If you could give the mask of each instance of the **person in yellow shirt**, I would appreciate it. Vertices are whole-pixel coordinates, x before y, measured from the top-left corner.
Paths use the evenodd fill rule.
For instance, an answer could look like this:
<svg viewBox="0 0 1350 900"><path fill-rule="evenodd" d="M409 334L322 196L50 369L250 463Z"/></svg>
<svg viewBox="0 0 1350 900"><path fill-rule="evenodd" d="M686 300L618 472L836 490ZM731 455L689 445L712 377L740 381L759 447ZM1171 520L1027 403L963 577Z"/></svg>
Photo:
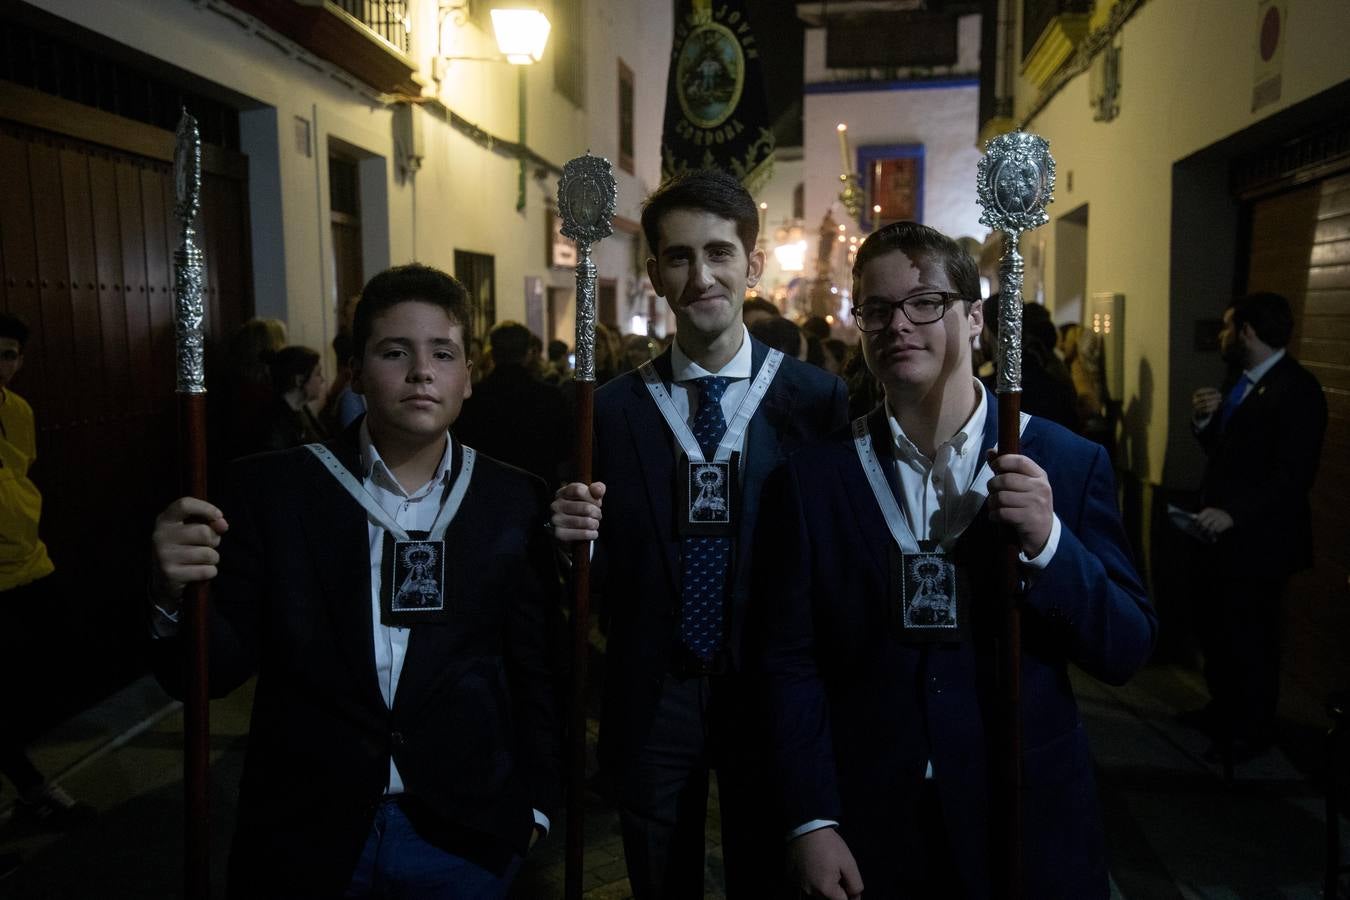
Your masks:
<svg viewBox="0 0 1350 900"><path fill-rule="evenodd" d="M5 642L0 654L2 702L0 706L10 716L27 705L28 698L22 695L20 685L27 681L15 650L38 638L17 625L32 617L26 613L47 607L54 566L38 533L42 496L28 474L36 457L36 430L32 408L8 386L22 367L29 329L20 319L0 312L0 613L4 620ZM48 782L25 755L21 741L24 722L0 721L0 770L15 786L20 795L16 815L44 825L64 826L89 816L92 810L75 801L61 788Z"/></svg>

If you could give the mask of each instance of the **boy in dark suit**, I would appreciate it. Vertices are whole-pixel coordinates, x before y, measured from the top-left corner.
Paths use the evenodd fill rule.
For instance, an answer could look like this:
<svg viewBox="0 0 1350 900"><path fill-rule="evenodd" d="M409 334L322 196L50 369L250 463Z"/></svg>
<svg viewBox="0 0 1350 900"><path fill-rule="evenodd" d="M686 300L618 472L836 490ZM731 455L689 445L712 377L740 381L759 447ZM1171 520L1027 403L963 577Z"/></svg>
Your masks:
<svg viewBox="0 0 1350 900"><path fill-rule="evenodd" d="M1285 352L1295 324L1287 299L1275 293L1259 293L1235 299L1224 312L1219 348L1225 361L1241 374L1224 395L1212 387L1198 389L1193 396L1193 428L1208 457L1196 522L1214 542L1202 551L1206 601L1202 613L1205 678L1213 703L1187 717L1221 741L1210 754L1216 758L1230 739L1233 758L1239 762L1265 751L1274 741L1279 682L1279 641L1282 593L1290 575L1311 565L1313 540L1309 496L1316 474L1328 416L1326 399L1316 378Z"/></svg>
<svg viewBox="0 0 1350 900"><path fill-rule="evenodd" d="M547 491L537 479L478 454L450 437L449 430L471 389L466 349L470 314L463 286L435 269L413 264L385 271L367 283L355 315L353 387L366 398L366 416L329 443L247 458L236 463L219 508L199 499L181 498L162 512L155 527L157 672L172 692L177 690L182 648L174 635L178 600L186 583L211 578L210 691L218 697L259 673L230 869L229 892L237 897L390 896L437 898L502 896L558 797L558 740L552 689L549 628L560 597L545 525Z"/></svg>
<svg viewBox="0 0 1350 900"><path fill-rule="evenodd" d="M726 173L704 170L673 177L656 190L643 206L642 225L654 257L646 261L649 278L676 316L676 339L666 353L600 388L595 401L595 484L567 484L552 503L555 534L564 542L597 540L593 583L611 613L600 743L601 764L616 787L630 882L638 899L702 897L704 878L704 827L710 770L717 770L728 896L765 897L781 871L782 837L765 827L763 788L755 770L762 761L748 753L749 713L741 671L751 543L764 480L788 452L843 424L847 391L839 379L773 350L750 338L740 316L745 294L760 278L765 256L757 246L758 208L739 182Z"/></svg>
<svg viewBox="0 0 1350 900"><path fill-rule="evenodd" d="M754 586L757 652L770 708L769 752L782 829L801 891L821 897L988 897L999 887L994 871L997 834L990 817L993 774L998 768L995 644L1001 621L998 574L1002 529L1012 529L1020 545L1023 583L1022 725L1025 897L1102 898L1108 891L1102 831L1087 744L1066 671L1070 661L1107 682L1122 683L1147 659L1156 622L1130 558L1116 506L1113 475L1104 450L1043 419L1024 417L1020 453L991 457L997 433L997 400L971 375L971 342L983 323L976 266L954 241L925 226L902 221L884 227L861 244L854 266L854 315L868 368L885 386L885 403L828 441L796 453L765 490Z"/></svg>

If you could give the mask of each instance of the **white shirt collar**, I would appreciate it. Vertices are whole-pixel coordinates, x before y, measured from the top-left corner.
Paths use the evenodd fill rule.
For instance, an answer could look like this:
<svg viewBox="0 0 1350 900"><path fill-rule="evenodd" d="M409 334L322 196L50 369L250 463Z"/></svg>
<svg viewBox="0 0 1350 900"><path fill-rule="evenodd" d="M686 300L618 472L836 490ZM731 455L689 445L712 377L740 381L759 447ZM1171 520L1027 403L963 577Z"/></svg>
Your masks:
<svg viewBox="0 0 1350 900"><path fill-rule="evenodd" d="M1244 374L1250 382L1254 385L1281 359L1285 356L1286 352L1285 348L1280 348L1264 361L1257 365L1245 371Z"/></svg>
<svg viewBox="0 0 1350 900"><path fill-rule="evenodd" d="M366 420L363 416L359 427L358 438L360 453L360 469L363 479L374 481L387 490L396 491L410 497L420 494L430 486L442 482L449 476L453 459L453 438L448 437L442 457L432 478L424 485L411 493L405 492L383 460L373 442L368 429Z"/></svg>
<svg viewBox="0 0 1350 900"><path fill-rule="evenodd" d="M673 381L677 383L711 375L716 375L736 379L748 379L752 373L752 345L748 331L743 324L743 336L739 349L732 359L717 372L710 372L689 358L680 347L678 337L671 343L671 358Z"/></svg>
<svg viewBox="0 0 1350 900"><path fill-rule="evenodd" d="M984 386L976 380L977 396L977 406L960 430L942 446L950 445L955 453L960 456L965 456L969 451L978 449L984 432L987 413L987 406ZM932 463L905 434L887 401L886 409L887 419L893 441L893 452L899 458L905 460L919 460L928 464ZM941 445L937 450L937 455L941 455Z"/></svg>

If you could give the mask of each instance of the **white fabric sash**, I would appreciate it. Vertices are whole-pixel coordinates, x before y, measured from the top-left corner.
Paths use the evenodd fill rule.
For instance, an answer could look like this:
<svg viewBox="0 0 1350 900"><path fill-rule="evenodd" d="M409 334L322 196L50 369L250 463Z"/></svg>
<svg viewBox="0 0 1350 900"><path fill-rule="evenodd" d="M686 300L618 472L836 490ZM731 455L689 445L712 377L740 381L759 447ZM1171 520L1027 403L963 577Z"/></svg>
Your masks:
<svg viewBox="0 0 1350 900"><path fill-rule="evenodd" d="M739 447L749 424L781 364L784 354L778 350L771 350L764 361L752 385L733 415L715 453L715 461L726 462ZM682 420L652 361L648 361L638 368L649 391L679 444L692 463L706 461L701 447L686 423Z"/></svg>
<svg viewBox="0 0 1350 900"><path fill-rule="evenodd" d="M867 416L861 416L852 423L855 449L875 497L894 540L902 552L909 554L922 552L918 542L901 510L874 450ZM988 495L988 483L994 474L987 461L979 469L969 489L961 497L955 514L949 521L949 532L937 544L942 552L950 550L976 516ZM1020 413L1019 434L1023 432L1031 417L1025 413Z"/></svg>
<svg viewBox="0 0 1350 900"><path fill-rule="evenodd" d="M408 534L386 511L382 509L371 494L327 448L317 443L304 445L320 460L339 483L366 511L371 519L400 541L412 540ZM440 541L457 512L469 485L476 455L472 448L462 445L462 458L460 470L455 478L427 537L428 541Z"/></svg>

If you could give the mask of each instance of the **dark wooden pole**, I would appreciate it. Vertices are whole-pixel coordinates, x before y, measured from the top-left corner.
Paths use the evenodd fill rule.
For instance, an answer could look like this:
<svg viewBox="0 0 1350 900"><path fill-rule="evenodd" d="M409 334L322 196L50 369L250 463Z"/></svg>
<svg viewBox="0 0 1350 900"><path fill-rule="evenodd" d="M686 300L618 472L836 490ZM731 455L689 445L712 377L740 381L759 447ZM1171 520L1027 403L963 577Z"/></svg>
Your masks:
<svg viewBox="0 0 1350 900"><path fill-rule="evenodd" d="M578 542L572 547L573 605L573 663L569 731L569 740L565 894L566 900L580 900L582 893L582 875L584 863L584 812L586 753L586 682L589 651L590 561L591 542ZM577 481L589 485L592 480L592 448L594 381L576 381L576 438Z"/></svg>
<svg viewBox="0 0 1350 900"><path fill-rule="evenodd" d="M980 222L1003 232L1004 244L999 281L997 390L999 410L999 454L1017 454L1020 449L1020 409L1022 361L1022 290L1025 263L1019 249L1020 235L1049 221L1044 207L1054 199L1055 165L1047 140L1019 129L990 139L978 164L977 191L983 211ZM1002 825L1001 896L1018 900L1024 895L1022 852L1023 832L1021 669L1021 572L1018 541L1014 529L1005 527L999 555L1001 590L1004 614L997 668L1002 707L1000 742L1002 754L997 765Z"/></svg>
<svg viewBox="0 0 1350 900"><path fill-rule="evenodd" d="M558 208L563 221L561 233L577 242L576 291L575 452L577 481L589 486L593 478L592 458L597 296L597 271L592 254L592 244L611 234L617 194L612 168L607 160L587 154L565 163L558 190ZM568 778L565 895L568 900L581 900L584 859L584 809L586 762L586 681L589 646L590 564L591 543L582 541L572 545L574 601L572 623L573 637L571 702L569 712Z"/></svg>
<svg viewBox="0 0 1350 900"><path fill-rule="evenodd" d="M185 590L182 620L187 642L184 717L185 861L185 895L191 900L207 900L210 896L209 857L210 836L209 819L209 748L208 623L209 582L189 584ZM182 480L187 495L204 499L207 495L206 473L205 394L179 394L180 427L183 465Z"/></svg>
<svg viewBox="0 0 1350 900"><path fill-rule="evenodd" d="M1022 765L1020 578L1019 543L1014 530L1007 526L1001 550L1001 593L1004 609L1000 673L1003 687L1002 722L1004 750L1001 762L1003 795L1001 802L1005 810L1004 866L1006 889L1003 895L1011 900L1022 898ZM998 435L999 455L1019 453L1020 447L1020 390L998 394Z"/></svg>
<svg viewBox="0 0 1350 900"><path fill-rule="evenodd" d="M187 495L204 500L207 496L206 394L204 361L205 273L203 254L196 244L194 223L199 211L201 192L201 142L196 120L184 108L176 132L174 163L175 214L182 228L181 246L174 252L174 313L182 488ZM190 900L207 900L210 896L209 857L209 755L208 629L209 597L206 582L189 585L185 590L181 624L185 643L184 748L185 832L184 863L185 895Z"/></svg>

